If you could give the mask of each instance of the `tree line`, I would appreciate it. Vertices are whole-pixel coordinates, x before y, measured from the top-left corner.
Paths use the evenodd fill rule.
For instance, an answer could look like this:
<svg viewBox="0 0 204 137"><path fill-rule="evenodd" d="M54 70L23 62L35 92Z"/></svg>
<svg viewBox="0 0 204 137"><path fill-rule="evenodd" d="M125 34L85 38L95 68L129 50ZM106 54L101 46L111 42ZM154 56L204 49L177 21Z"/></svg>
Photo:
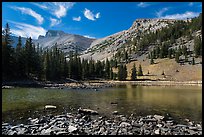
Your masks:
<svg viewBox="0 0 204 137"><path fill-rule="evenodd" d="M164 43L159 45L159 46L154 47L152 51L148 54L148 58L150 59L150 64L154 64L154 59L163 58L168 58L170 59L175 58L175 60L178 64L180 61L179 57L183 55L185 57L184 61L187 62L188 60L188 56L192 54L194 54L196 58L200 56L202 56L202 41L200 36L196 36L194 39L194 46L193 51L189 51L191 50L185 45L179 45L178 48L170 48L170 43L168 42L164 42Z"/></svg>
<svg viewBox="0 0 204 137"><path fill-rule="evenodd" d="M12 47L12 42L10 29L8 23L7 23L2 33L2 80L20 80L25 79L48 80L58 80L68 78L79 80L93 79L98 78L109 79L113 79L114 74L112 69L113 63L108 60L104 61L84 60L79 57L77 52L73 53L72 51L67 57L61 50L58 49L56 44L53 49L43 51L39 46L34 44L31 38L27 38L26 42L27 43L23 44L20 36L19 35L18 42L16 48Z"/></svg>

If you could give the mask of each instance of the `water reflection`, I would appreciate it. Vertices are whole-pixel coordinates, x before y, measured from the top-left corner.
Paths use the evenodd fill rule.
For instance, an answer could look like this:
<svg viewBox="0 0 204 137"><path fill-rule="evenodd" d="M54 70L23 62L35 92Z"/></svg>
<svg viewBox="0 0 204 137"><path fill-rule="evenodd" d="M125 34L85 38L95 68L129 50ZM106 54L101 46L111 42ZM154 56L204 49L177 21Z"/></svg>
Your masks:
<svg viewBox="0 0 204 137"><path fill-rule="evenodd" d="M36 111L40 113L45 113L43 107L48 104L56 105L58 109L52 113L60 114L63 112L76 111L76 108L82 107L85 108L89 108L97 110L99 113L111 116L113 111L117 111L122 114L129 115L133 113L137 115L158 114L162 114L169 113L175 117L180 118L188 118L197 121L202 121L202 92L201 87L178 87L144 86L139 86L127 84L126 86L118 86L114 88L102 89L98 91L90 90L71 90L63 89L65 90L51 89L42 89L26 88L4 89L2 91L2 118L4 121L14 119L19 116L24 117L28 117ZM111 102L116 102L116 104L111 104Z"/></svg>

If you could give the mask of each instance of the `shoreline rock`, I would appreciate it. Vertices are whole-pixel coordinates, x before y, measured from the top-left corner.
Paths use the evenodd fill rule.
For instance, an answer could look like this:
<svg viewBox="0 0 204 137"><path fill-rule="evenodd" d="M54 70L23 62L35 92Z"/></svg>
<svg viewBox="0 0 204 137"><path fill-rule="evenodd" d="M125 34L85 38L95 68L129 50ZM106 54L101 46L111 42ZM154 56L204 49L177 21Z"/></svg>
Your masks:
<svg viewBox="0 0 204 137"><path fill-rule="evenodd" d="M71 89L93 89L94 91L98 91L98 89L102 88L106 88L121 85L125 85L127 84L145 86L202 86L202 81L166 81L158 80L160 81L150 80L146 80L128 81L130 80L124 81L116 81L112 80L108 81L106 80L102 80L104 81L90 81L72 82L63 82L59 83L55 82L43 82L37 81L33 82L27 81L29 82L23 81L25 82L20 81L12 82L4 82L2 85L2 89L10 89L16 87L32 87L34 88L39 87L47 89L66 89L64 88Z"/></svg>
<svg viewBox="0 0 204 137"><path fill-rule="evenodd" d="M94 118L90 113L86 114L77 112L76 114L72 113L62 114L64 115L51 116L49 115L38 118L28 118L28 124L11 125L8 123L2 123L2 135L202 135L202 123L195 123L189 120L185 125L170 121L164 119L164 116L156 115L139 116L135 117L132 114L130 117L126 117L123 115L116 115L112 118L107 118L106 116L94 115Z"/></svg>

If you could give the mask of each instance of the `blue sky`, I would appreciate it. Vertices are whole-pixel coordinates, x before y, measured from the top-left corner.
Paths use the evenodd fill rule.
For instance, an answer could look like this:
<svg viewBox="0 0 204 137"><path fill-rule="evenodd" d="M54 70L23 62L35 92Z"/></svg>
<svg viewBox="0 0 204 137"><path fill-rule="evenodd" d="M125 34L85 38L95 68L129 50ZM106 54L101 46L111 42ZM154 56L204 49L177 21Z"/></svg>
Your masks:
<svg viewBox="0 0 204 137"><path fill-rule="evenodd" d="M2 26L4 27L7 22L9 23L12 33L17 36L30 37L30 36L34 39L38 38L38 35L45 35L47 30L62 30L67 33L73 34L77 34L82 35L88 37L101 38L118 32L127 29L132 25L133 21L139 18L158 18L181 19L192 18L198 16L202 11L202 2L2 2Z"/></svg>

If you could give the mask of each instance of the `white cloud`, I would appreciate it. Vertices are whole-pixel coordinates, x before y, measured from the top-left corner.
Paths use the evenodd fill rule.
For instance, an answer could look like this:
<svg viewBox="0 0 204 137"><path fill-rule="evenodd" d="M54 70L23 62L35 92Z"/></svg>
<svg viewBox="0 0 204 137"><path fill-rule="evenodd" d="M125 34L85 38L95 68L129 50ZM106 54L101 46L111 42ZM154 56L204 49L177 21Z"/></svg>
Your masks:
<svg viewBox="0 0 204 137"><path fill-rule="evenodd" d="M51 23L50 26L50 27L55 26L61 23L61 20L53 19L55 18L50 18Z"/></svg>
<svg viewBox="0 0 204 137"><path fill-rule="evenodd" d="M95 19L96 17L97 19L100 18L100 13L98 13L95 15Z"/></svg>
<svg viewBox="0 0 204 137"><path fill-rule="evenodd" d="M32 4L38 6L40 8L45 10L49 8L45 5L33 2L32 3Z"/></svg>
<svg viewBox="0 0 204 137"><path fill-rule="evenodd" d="M136 5L139 7L144 8L150 5L144 2L140 2L140 3Z"/></svg>
<svg viewBox="0 0 204 137"><path fill-rule="evenodd" d="M99 12L94 15L89 9L85 8L84 12L84 16L88 19L93 21L100 17L100 13Z"/></svg>
<svg viewBox="0 0 204 137"><path fill-rule="evenodd" d="M73 20L76 21L81 21L81 17L80 16L78 17L73 17Z"/></svg>
<svg viewBox="0 0 204 137"><path fill-rule="evenodd" d="M97 38L87 35L83 35L84 37L92 39L96 39Z"/></svg>
<svg viewBox="0 0 204 137"><path fill-rule="evenodd" d="M95 21L93 20L95 20L94 15L91 11L85 8L84 13L84 15L87 19Z"/></svg>
<svg viewBox="0 0 204 137"><path fill-rule="evenodd" d="M60 5L59 4L59 9L57 10L55 10L54 15L55 13L56 17L60 18L66 16L66 8L64 6Z"/></svg>
<svg viewBox="0 0 204 137"><path fill-rule="evenodd" d="M38 24L42 24L44 20L44 18L39 14L32 10L33 9L22 7L11 7L12 9L21 11L23 13L21 14L26 14L31 16L35 18L38 22Z"/></svg>
<svg viewBox="0 0 204 137"><path fill-rule="evenodd" d="M31 37L33 39L37 39L39 35L45 35L47 31L48 30L46 30L43 28L39 26L35 26L28 24L18 22L10 21L9 22L15 25L15 28L11 28L11 33L12 33L17 36L27 37Z"/></svg>
<svg viewBox="0 0 204 137"><path fill-rule="evenodd" d="M169 19L180 19L181 20L189 18L193 18L199 16L200 13L196 12L186 11L186 12L182 14L179 14L167 15L160 18Z"/></svg>
<svg viewBox="0 0 204 137"><path fill-rule="evenodd" d="M169 9L165 7L166 8L162 8L160 11L156 12L156 16L159 17L161 17L163 13L167 11Z"/></svg>
<svg viewBox="0 0 204 137"><path fill-rule="evenodd" d="M53 15L57 17L57 18L61 18L66 16L67 15L67 11L71 9L74 5L76 3L72 2L44 2L39 4L37 3L33 4L44 10L48 11L49 12Z"/></svg>

